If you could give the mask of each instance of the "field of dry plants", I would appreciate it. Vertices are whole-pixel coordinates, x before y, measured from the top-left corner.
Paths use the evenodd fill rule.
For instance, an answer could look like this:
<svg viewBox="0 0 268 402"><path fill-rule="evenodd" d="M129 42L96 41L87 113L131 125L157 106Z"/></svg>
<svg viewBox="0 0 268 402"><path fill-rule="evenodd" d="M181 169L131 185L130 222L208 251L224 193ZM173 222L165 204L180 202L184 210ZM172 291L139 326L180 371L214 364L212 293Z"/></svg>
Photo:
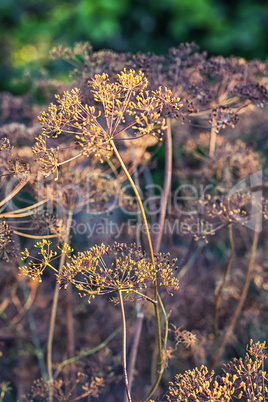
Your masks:
<svg viewBox="0 0 268 402"><path fill-rule="evenodd" d="M268 356L265 346L268 332L268 214L267 192L268 182L268 64L257 60L249 61L239 58L210 57L193 43L170 49L168 55L117 53L110 51L93 51L88 44L78 44L73 49L60 47L50 52L56 63L65 61L74 66L68 82L41 79L33 81L28 93L17 97L6 92L0 95L0 401L125 401L263 401L268 400L268 377L264 367Z"/></svg>

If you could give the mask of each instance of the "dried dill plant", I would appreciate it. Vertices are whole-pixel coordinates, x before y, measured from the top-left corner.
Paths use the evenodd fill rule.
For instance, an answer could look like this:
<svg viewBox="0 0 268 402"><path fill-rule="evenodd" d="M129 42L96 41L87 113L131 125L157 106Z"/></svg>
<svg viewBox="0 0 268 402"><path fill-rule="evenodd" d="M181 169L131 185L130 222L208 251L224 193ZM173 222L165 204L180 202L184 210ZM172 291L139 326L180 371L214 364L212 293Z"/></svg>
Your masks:
<svg viewBox="0 0 268 402"><path fill-rule="evenodd" d="M3 219L0 223L0 258L8 262L11 258L16 256L17 254L16 247L12 236L12 232L9 228L8 224Z"/></svg>
<svg viewBox="0 0 268 402"><path fill-rule="evenodd" d="M137 188L115 144L117 140L133 140L149 134L160 136L167 128L164 114L177 116L180 107L179 98L173 97L170 90L160 87L154 91L145 90L148 85L148 81L140 70L137 74L134 70L125 70L117 75L117 80L111 83L107 74L97 75L89 82L95 102L101 104L101 109L82 103L79 91L76 87L70 93L66 91L62 97L56 96L58 105L51 104L47 113L43 112L39 119L43 128L43 134L39 136L33 149L42 165L43 172L46 178L55 171L57 181L60 165L76 160L80 156L93 156L103 162L110 159L111 154L114 153L136 196L145 226L147 239L150 252L150 263L138 264L138 269L132 265L128 267L122 258L122 269L120 257L116 262L115 274L112 268L107 270L102 266L104 276L99 275L94 264L86 279L78 284L78 288L84 293L86 288L89 283L89 294L101 292L105 287L110 286L119 292L123 323L123 357L125 382L129 400L131 400L126 367L126 325L122 292L132 290L133 282L128 280L129 275L139 289L144 284L147 277L151 281L154 291L154 297L144 296L154 304L157 327L159 366L158 375L146 399L154 392L160 381L164 367L164 361L163 357L166 353L167 329L168 322L166 313L158 291L159 286L178 288L176 278L171 278L172 272L166 256L155 256L153 250L148 224L143 205ZM45 262L39 265L34 263L29 269L25 268L25 272L32 277L40 277L45 266L49 265L55 254L44 253L44 245L38 244ZM66 264L68 280L74 281L72 276L78 272L83 265L83 257L87 264L87 255L80 255L72 260L72 264ZM56 138L64 136L64 144L73 147L78 152L73 157L60 161L62 157L62 146L52 147L53 142ZM160 307L165 318L166 329L163 343L162 341L160 315ZM59 273L60 277L65 269L60 269ZM24 257L30 256L26 249ZM119 278L123 278L122 286ZM127 138L123 133L129 133ZM91 253L88 257L91 261Z"/></svg>
<svg viewBox="0 0 268 402"><path fill-rule="evenodd" d="M48 175L54 171L62 164L68 161L58 162L58 155L61 150L52 148L49 140L63 133L65 138L65 143L70 141L72 146L76 144L80 150L74 158L83 155L87 156L92 155L98 158L102 162L109 157L114 148L114 140L118 140L121 133L130 129L134 130L135 136L131 139L149 134L160 135L165 128L165 119L160 115L165 105L175 112L181 107L178 99L171 96L171 91L160 87L155 91L145 91L148 81L142 72L136 73L133 69L129 72L124 71L117 75L117 82L111 83L107 74L96 75L94 79L89 81L95 101L102 104L103 111L96 110L95 106L89 106L82 103L79 89L75 88L70 92L65 92L62 98L57 95L58 106L52 103L47 113L43 112L39 119L43 129L43 134L38 136L34 150L43 166L44 173Z"/></svg>
<svg viewBox="0 0 268 402"><path fill-rule="evenodd" d="M245 135L245 130L239 130L238 118L248 117L246 111L253 111L257 107L263 108L268 99L263 76L267 73L264 63L255 62L249 63L242 59L209 58L205 53L199 53L198 48L192 44L170 50L168 56L117 54L113 52L93 52L85 47L77 47L74 52L77 60L84 62L84 69L79 68L82 73L83 86L89 77L108 72L112 84L118 83L117 75L125 67L142 71L148 80L148 85L145 90L156 91L158 86L172 88L172 96L179 96L184 99L184 106L173 114L183 114L185 125L181 126L177 121L172 123L174 159L177 169L173 178L173 188L177 185L176 178L181 177L186 180L197 179L197 171L193 172L192 167L197 165L195 157L202 147L201 166L198 175L208 183L210 179L220 185L221 196L206 197L192 206L199 214L184 220L188 225L188 233L191 237L191 224L195 223L200 216L214 224L216 236L212 238L209 233L198 233L196 239L211 240L209 248L214 246L217 254L216 242L221 247L229 246L228 239L224 231L218 230L224 227L236 228L241 225L236 219L240 216L245 226L250 215L250 192L238 193L233 197L229 209L228 198L221 188L226 184L234 184L259 169L260 161L257 154L249 147L245 145L250 136L255 139L256 129ZM46 143L37 155L43 158L44 173L47 177L44 194L53 194L53 209L56 204L57 197L61 198L64 208L68 210L78 206L76 194L72 189L64 191L64 183L72 181L79 182L79 176L84 177L83 164L74 172L79 156L87 146L87 136L83 132L83 123L91 125L81 118L80 127L76 126L73 133L56 133L57 126L53 126L47 137L41 136ZM222 265L217 256L212 257L210 248L207 256L205 251L199 261L190 284L185 287L185 305L192 306L192 312L184 308L179 308L176 299L169 302L176 319L182 326L186 323L195 327L204 325L203 332L204 337L211 333L210 322L204 316L204 309L212 311L210 296L218 277L223 275L219 272ZM117 130L119 137L112 137L119 149L128 171L132 176L134 169L131 158L132 148L135 147L137 165L142 166L145 147L145 141L157 139L133 131L133 127L128 127L133 116L125 115L126 121L121 120ZM59 228L62 222L52 215L40 215L37 209L24 227L28 225L43 234L54 233L54 227ZM106 117L100 102L94 99L94 94L82 87L78 94L82 103L94 106L96 109L95 118L107 132ZM109 202L110 190L105 192L107 181L98 187L98 174L89 205L96 211L102 209L102 205ZM113 153L113 149L108 149L109 136L105 140L102 131L100 137L103 141L88 147L88 153L95 155L105 163ZM201 146L191 151L194 158L181 158L178 149L190 138L193 143ZM166 236L163 243L175 242L181 256L180 246L186 244L190 255L195 252L182 237ZM196 135L195 125L200 126L206 137L203 147ZM229 314L227 306L221 311L221 326L225 324ZM250 324L250 316L258 308L249 303L247 319ZM83 275L88 280L90 271L84 260ZM49 182L52 172L58 178L59 186L54 186L55 182ZM14 158L10 173L19 171ZM121 169L119 164L113 157L114 171ZM194 311L196 303L200 306L201 318ZM267 218L267 203L264 202L263 216ZM241 318L240 334L243 332L245 318ZM104 255L106 272L109 265L107 261L110 255ZM229 297L236 296L240 289L236 287ZM213 267L207 275L200 273L207 268ZM73 57L69 49L62 57ZM213 147L212 134L216 136L214 152ZM64 162L69 161L70 169L65 169ZM224 129L224 137L218 135L218 131ZM243 133L243 142L235 140ZM73 277L74 282L79 280L79 273ZM265 305L265 299L262 295L261 306ZM239 275L244 275L242 263ZM262 137L266 139L266 132L263 128ZM50 228L50 232L44 232L46 225ZM85 165L89 164L86 152ZM203 295L200 294L203 279ZM235 124L236 132L230 130ZM166 113L167 109L166 104L162 112ZM122 169L119 173L122 184L122 173ZM56 105L58 111L62 103ZM226 286L226 294L231 291ZM211 348L206 353L211 356ZM239 241L239 236L235 236L235 240ZM166 349L163 353L165 361ZM55 232L59 237L58 228ZM112 287L104 290L109 292ZM77 95L69 93L70 97ZM137 143L141 144L137 150Z"/></svg>
<svg viewBox="0 0 268 402"><path fill-rule="evenodd" d="M151 261L141 249L137 249L135 245L118 244L116 243L112 246L101 245L92 247L89 251L84 252L72 257L68 254L72 251L66 243L59 253L51 249L52 242L45 240L36 244L40 257L36 258L32 257L27 248L22 254L22 260L32 258L28 264L20 268L22 274L34 280L38 278L40 282L44 271L47 267L55 271L58 282L66 287L68 282L74 284L78 289L81 297L88 296L89 300L97 295L101 295L114 292L118 292L122 313L124 334L123 347L126 348L126 323L124 309L124 304L122 293L132 293L143 298L151 303L156 304L155 300L148 296L145 291L154 284L156 274L159 281L159 287L164 286L168 291L178 289L178 281L173 274L173 269L176 262L175 260L170 261L169 255L161 254L155 254L155 264L153 265ZM65 255L70 259L70 263L66 262L66 264L59 269L55 268L55 261L61 255ZM129 398L131 400L130 392L128 388L126 365L124 356L124 371ZM163 363L166 364L169 349L165 348L163 354ZM105 261L107 256L113 259L111 262ZM50 399L54 388L50 386Z"/></svg>
<svg viewBox="0 0 268 402"><path fill-rule="evenodd" d="M176 375L175 381L170 383L170 385L166 400L169 402L182 401L194 402L195 401L225 402L238 400L255 401L265 401L268 396L268 379L266 371L264 371L264 363L268 356L266 350L265 343L256 342L255 345L251 339L250 344L247 348L248 353L243 361L242 357L238 360L234 359L222 368L224 373L222 376L215 376L214 371L210 372L206 366L201 366L200 369L189 370L183 374Z"/></svg>
<svg viewBox="0 0 268 402"><path fill-rule="evenodd" d="M160 254L155 255L155 265L153 266L150 259L141 249L137 249L135 245L119 244L115 243L112 247L103 245L93 247L89 250L71 258L71 262L65 265L60 276L60 280L64 282L67 281L75 285L78 289L81 296L89 296L89 298L108 293L117 291L132 292L147 298L146 294L142 291L152 284L154 280L156 271L159 281L159 286L163 286L167 289L178 290L178 282L173 273L174 265L176 261L170 261L168 256ZM108 256L112 257L116 260L108 264L104 259Z"/></svg>
<svg viewBox="0 0 268 402"><path fill-rule="evenodd" d="M77 401L82 400L86 397L89 402L92 397L98 398L105 383L103 379L104 378L96 377L89 379L87 375L81 372L77 372L75 379L69 378L59 378L53 381L52 387L53 401ZM31 388L31 390L23 399L25 402L29 400L35 402L47 401L49 398L49 385L42 379L35 381Z"/></svg>

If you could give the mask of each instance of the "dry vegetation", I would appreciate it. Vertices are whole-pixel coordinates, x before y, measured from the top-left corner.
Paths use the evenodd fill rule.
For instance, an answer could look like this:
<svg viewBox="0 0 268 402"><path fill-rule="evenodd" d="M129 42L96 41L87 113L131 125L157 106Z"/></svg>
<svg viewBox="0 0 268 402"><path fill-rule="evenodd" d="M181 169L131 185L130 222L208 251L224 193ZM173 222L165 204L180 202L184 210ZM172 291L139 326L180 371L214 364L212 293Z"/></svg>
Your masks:
<svg viewBox="0 0 268 402"><path fill-rule="evenodd" d="M236 58L209 57L192 44L171 49L166 56L140 54L118 54L108 51L93 52L87 44L81 44L72 49L54 48L52 57L65 59L75 65L71 84L37 81L36 85L49 105L43 113L30 94L20 97L5 93L0 94L0 219L0 291L0 401L153 401L236 401L264 401L268 399L265 340L268 332L267 198L267 114L268 86L267 63ZM52 92L60 93L52 99Z"/></svg>

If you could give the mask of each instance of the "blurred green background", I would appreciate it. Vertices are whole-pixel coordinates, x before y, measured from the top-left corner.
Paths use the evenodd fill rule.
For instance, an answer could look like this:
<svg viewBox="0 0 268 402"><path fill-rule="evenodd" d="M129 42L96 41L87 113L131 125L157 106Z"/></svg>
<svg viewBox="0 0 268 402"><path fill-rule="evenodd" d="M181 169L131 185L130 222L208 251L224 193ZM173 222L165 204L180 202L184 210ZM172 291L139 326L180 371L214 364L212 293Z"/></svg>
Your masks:
<svg viewBox="0 0 268 402"><path fill-rule="evenodd" d="M107 48L119 51L150 51L158 53L166 53L169 47L178 45L182 42L188 42L195 41L203 50L207 50L210 54L228 56L232 55L244 57L248 59L259 58L263 60L268 56L268 0L158 0L12 0L0 0L0 89L15 89L14 78L19 78L29 71L33 74L38 74L44 67L49 73L54 68L48 56L50 49L57 44L72 45L78 41L88 41L93 45L94 49Z"/></svg>

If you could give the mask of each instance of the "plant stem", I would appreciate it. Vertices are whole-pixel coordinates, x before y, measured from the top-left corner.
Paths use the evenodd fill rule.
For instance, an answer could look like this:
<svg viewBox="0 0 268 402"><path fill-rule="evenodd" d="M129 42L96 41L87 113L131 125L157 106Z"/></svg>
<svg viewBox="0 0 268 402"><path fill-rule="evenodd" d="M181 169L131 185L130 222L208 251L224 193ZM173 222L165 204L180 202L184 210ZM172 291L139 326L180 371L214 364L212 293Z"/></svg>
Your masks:
<svg viewBox="0 0 268 402"><path fill-rule="evenodd" d="M216 337L218 337L218 314L220 298L221 294L226 282L231 266L232 261L234 254L234 248L233 235L232 224L230 224L229 227L229 237L231 249L230 255L228 261L228 262L225 273L217 292L216 297L215 303L214 318L214 332Z"/></svg>
<svg viewBox="0 0 268 402"><path fill-rule="evenodd" d="M165 139L165 150L166 148L165 157L165 165L164 186L162 195L161 200L161 209L159 219L159 231L154 244L154 249L156 253L159 251L160 246L164 228L167 207L170 190L171 185L172 173L172 146L171 123L171 119L167 119L167 127ZM160 295L158 295L158 299L162 309L165 319L165 334L163 344L161 348L161 353L165 351L167 342L168 330L168 318L165 311ZM163 356L161 356L161 366L158 377L147 398L148 399L153 394L159 383L161 378L164 367Z"/></svg>
<svg viewBox="0 0 268 402"><path fill-rule="evenodd" d="M27 184L29 179L28 179L21 181L14 189L10 191L10 192L4 199L0 201L0 207L1 207L10 200Z"/></svg>
<svg viewBox="0 0 268 402"><path fill-rule="evenodd" d="M24 233L14 230L13 229L13 233L14 233L20 236L28 238L36 239L40 239L55 238L58 236L56 235L32 235Z"/></svg>
<svg viewBox="0 0 268 402"><path fill-rule="evenodd" d="M4 217L5 218L18 218L23 217L30 216L36 213L36 210L41 206L47 202L47 200L43 200L41 201L36 203L30 206L13 211L2 213L4 214L0 214L0 218Z"/></svg>
<svg viewBox="0 0 268 402"><path fill-rule="evenodd" d="M68 285L66 299L67 301L66 306L67 324L68 344L68 354L70 358L74 357L75 353L75 342L74 327L73 306L73 300L72 287ZM75 367L72 363L71 368L71 375L74 380L75 378Z"/></svg>
<svg viewBox="0 0 268 402"><path fill-rule="evenodd" d="M141 305L137 305L136 310L137 308L136 319L135 332L133 338L132 346L130 355L129 360L128 370L129 386L129 392L131 392L132 384L133 380L133 376L136 360L141 334L142 327L144 316L144 315L141 309ZM126 391L124 401L126 402L128 396Z"/></svg>
<svg viewBox="0 0 268 402"><path fill-rule="evenodd" d="M131 345L131 350L129 358L128 368L128 372L129 392L131 393L132 386L135 366L141 335L142 324L144 317L143 311L143 306L137 300L136 305L136 318L135 329ZM132 163L134 171L134 181L137 188L139 188L139 179L136 161L135 154L135 149L131 141L130 146L132 159ZM140 226L141 228L141 218L139 213L137 216L138 224L138 228L136 232L136 243L139 248L141 244L140 238L141 232ZM127 392L125 391L124 402L127 402L128 398Z"/></svg>
<svg viewBox="0 0 268 402"><path fill-rule="evenodd" d="M153 248L150 234L149 229L148 223L144 209L139 193L136 186L129 173L126 166L125 166L124 162L121 157L113 140L111 140L111 144L123 170L127 177L127 178L131 185L136 197L141 211L142 217L144 224L148 243L152 264L155 265Z"/></svg>
<svg viewBox="0 0 268 402"><path fill-rule="evenodd" d="M154 250L156 254L159 250L163 233L166 213L168 200L170 191L172 174L172 146L171 125L171 121L168 117L167 122L167 127L165 139L165 169L164 182L164 186L161 198L161 207L159 219L159 230L156 238L154 244Z"/></svg>
<svg viewBox="0 0 268 402"><path fill-rule="evenodd" d="M126 323L124 307L122 293L120 289L119 291L119 295L121 310L122 316L123 336L123 347L122 345L123 353L123 368L125 381L126 389L127 394L129 402L131 402L132 401L129 388L127 371L126 354Z"/></svg>
<svg viewBox="0 0 268 402"><path fill-rule="evenodd" d="M227 329L220 347L215 357L213 362L212 367L216 367L223 354L225 347L229 341L233 333L234 328L240 314L244 305L248 290L251 277L252 270L254 266L259 236L259 222L257 222L254 234L251 250L247 273L246 278L241 296L238 304L234 314L230 323Z"/></svg>
<svg viewBox="0 0 268 402"><path fill-rule="evenodd" d="M33 343L38 361L41 374L42 377L46 380L47 380L46 365L45 366L44 354L41 348L40 342L37 333L36 329L36 325L34 317L31 306L30 305L28 309L27 307L27 313L29 325L32 337ZM22 287L25 299L26 301L29 297L29 289L27 283L24 281L22 281Z"/></svg>
<svg viewBox="0 0 268 402"><path fill-rule="evenodd" d="M117 158L119 160L120 164L128 179L137 198L138 203L140 208L145 228L148 243L150 254L152 264L155 265L154 255L152 243L147 220L143 205L138 191L133 180L132 179L121 157L113 140L111 140L111 144L113 148ZM150 392L145 400L148 400L153 393L157 387L161 379L163 370L162 348L161 329L161 325L159 308L158 303L158 296L157 277L155 272L154 287L154 298L156 302L154 305L157 325L158 352L159 360L159 369L157 378Z"/></svg>
<svg viewBox="0 0 268 402"><path fill-rule="evenodd" d="M49 333L47 347L47 367L49 382L49 402L53 402L52 387L53 380L52 363L52 350L53 340L55 325L57 307L58 303L59 289L60 286L58 282L57 282L55 287L53 301L51 313L50 322Z"/></svg>
<svg viewBox="0 0 268 402"><path fill-rule="evenodd" d="M52 307L50 321L49 333L47 347L47 366L49 382L49 402L53 402L53 395L52 386L53 382L52 359L52 352L54 332L55 327L56 315L58 303L60 284L57 282L55 287ZM69 209L67 221L65 237L64 242L68 242L71 225L72 219L72 211ZM59 275L61 271L65 260L65 254L61 254L59 266Z"/></svg>
<svg viewBox="0 0 268 402"><path fill-rule="evenodd" d="M216 142L217 128L217 120L215 116L212 116L211 127L210 147L209 151L209 155L210 157L214 157L215 150L216 146Z"/></svg>
<svg viewBox="0 0 268 402"><path fill-rule="evenodd" d="M55 379L59 374L63 367L64 367L69 364L71 364L87 356L89 356L95 353L96 353L105 347L122 329L122 325L114 331L102 342L97 346L93 348L86 351L84 351L80 354L69 359L65 360L59 364L56 372L54 376ZM128 319L127 323L133 320L134 319Z"/></svg>

